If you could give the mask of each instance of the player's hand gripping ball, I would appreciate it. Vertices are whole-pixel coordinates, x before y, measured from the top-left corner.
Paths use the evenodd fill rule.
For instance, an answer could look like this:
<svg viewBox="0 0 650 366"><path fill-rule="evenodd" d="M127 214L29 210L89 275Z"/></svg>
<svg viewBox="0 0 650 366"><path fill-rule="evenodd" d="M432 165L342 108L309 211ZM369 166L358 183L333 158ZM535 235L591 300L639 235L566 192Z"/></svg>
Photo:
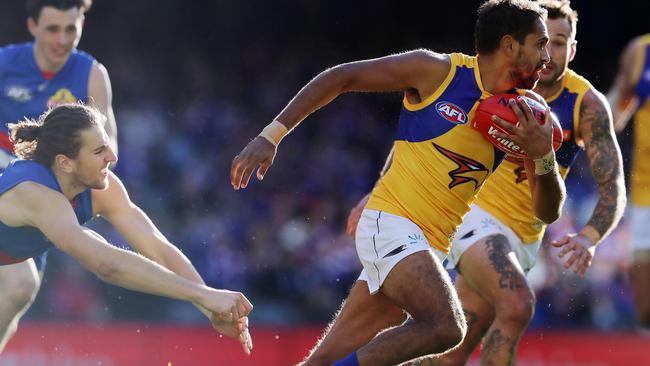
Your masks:
<svg viewBox="0 0 650 366"><path fill-rule="evenodd" d="M509 104L510 99L524 100L530 107L535 117L542 126L545 122L546 116L546 110L545 106L531 98L514 94L497 94L486 99L480 102L474 114L474 118L471 126L481 132L483 136L497 148L512 157L520 159L527 158L527 155L522 146L509 139L496 137L496 131L509 136L509 132L504 129L491 119L494 114L507 122L517 125L519 120ZM556 152L561 146L563 135L561 127L556 119L550 118L554 122L553 129L553 148Z"/></svg>

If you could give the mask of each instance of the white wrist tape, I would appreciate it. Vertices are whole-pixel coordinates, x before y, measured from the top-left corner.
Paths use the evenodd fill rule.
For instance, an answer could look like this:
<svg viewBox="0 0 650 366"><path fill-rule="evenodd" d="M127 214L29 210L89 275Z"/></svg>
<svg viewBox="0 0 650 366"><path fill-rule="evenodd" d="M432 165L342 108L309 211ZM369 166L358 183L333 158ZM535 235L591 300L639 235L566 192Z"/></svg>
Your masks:
<svg viewBox="0 0 650 366"><path fill-rule="evenodd" d="M290 132L285 125L278 121L275 120L265 127L259 135L259 136L263 137L273 144L273 145L277 147L281 140Z"/></svg>
<svg viewBox="0 0 650 366"><path fill-rule="evenodd" d="M552 148L551 151L545 155L538 159L534 159L535 167L535 175L543 175L547 174L553 170L555 166L555 153Z"/></svg>

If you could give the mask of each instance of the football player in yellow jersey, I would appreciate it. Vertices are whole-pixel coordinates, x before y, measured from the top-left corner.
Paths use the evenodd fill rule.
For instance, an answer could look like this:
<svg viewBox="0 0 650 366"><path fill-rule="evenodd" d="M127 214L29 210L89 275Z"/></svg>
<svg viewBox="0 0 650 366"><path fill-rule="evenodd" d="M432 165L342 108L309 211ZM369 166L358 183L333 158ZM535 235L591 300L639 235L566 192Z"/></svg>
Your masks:
<svg viewBox="0 0 650 366"><path fill-rule="evenodd" d="M456 286L468 323L468 332L461 346L438 358L423 360L419 364L450 365L463 365L481 340L484 340L481 357L481 364L507 365L515 362L517 344L533 315L535 296L525 278L525 273L534 265L544 230L543 222L535 217L526 172L517 162L505 161L485 185L457 233L449 256L450 262L459 271ZM547 27L550 35L549 50L551 61L543 71L539 82L534 90L543 96L559 117L564 131L565 140L556 157L561 171L565 177L581 147L586 150L591 169L597 183L600 197L589 223L578 233L571 233L553 243L562 249L559 256L568 258L564 265L582 276L590 266L597 243L610 232L619 220L625 205L625 193L620 152L614 136L609 108L605 98L586 80L567 68L576 51L576 30L577 14L567 1L546 1L539 4L548 11ZM354 211L350 216L349 228L355 226ZM396 317L396 324L402 320Z"/></svg>
<svg viewBox="0 0 650 366"><path fill-rule="evenodd" d="M279 141L303 119L344 92L357 91L373 92L404 91L404 99L392 166L376 186L359 222L356 238L357 251L363 266L362 273L336 318L305 364L314 365L394 365L426 355L442 353L458 345L466 334L466 323L456 294L441 261L449 250L450 240L486 178L498 165L503 155L468 124L479 101L483 98L517 88L532 88L539 78L539 72L549 59L546 47L548 36L545 24L546 12L534 2L519 0L489 0L479 8L476 29L476 57L459 54L449 55L420 50L375 59L342 64L323 72L306 85L271 123L234 158L231 170L231 183L235 189L246 187L255 169L260 181L273 161ZM538 124L525 102L512 105L520 120L516 128L497 119L495 123L507 127L530 155L525 164L532 180L536 211L546 221L557 219L564 196L564 186L560 177L551 144L551 123ZM413 320L388 330L385 319L402 318L407 311ZM544 103L538 95L529 94Z"/></svg>
<svg viewBox="0 0 650 366"><path fill-rule="evenodd" d="M631 181L631 207L630 214L634 255L631 276L632 283L635 293L635 302L639 324L645 331L650 331L650 257L650 183L650 33L635 38L628 43L621 57L619 70L613 87L608 95L613 111L615 127L618 132L622 131L633 113L635 118L634 133L634 144L630 177Z"/></svg>
<svg viewBox="0 0 650 366"><path fill-rule="evenodd" d="M536 219L532 210L527 180L518 164L506 161L486 184L458 232L449 260L459 271L456 286L468 323L468 333L460 347L438 359L421 363L437 365L464 365L482 338L481 364L514 364L517 345L534 314L535 296L524 275L534 266L544 231L544 225ZM548 47L551 59L534 90L544 97L561 121L565 138L563 145L556 154L561 173L565 177L579 150L584 149L598 189L598 200L590 219L578 233L569 233L552 244L561 248L559 256L565 259L564 267L584 277L592 261L597 245L618 223L626 205L621 153L614 134L610 108L604 95L597 90L585 79L568 69L568 64L574 58L577 44L576 37L577 13L570 6L569 1L543 1L539 4L549 12L546 22L550 38Z"/></svg>

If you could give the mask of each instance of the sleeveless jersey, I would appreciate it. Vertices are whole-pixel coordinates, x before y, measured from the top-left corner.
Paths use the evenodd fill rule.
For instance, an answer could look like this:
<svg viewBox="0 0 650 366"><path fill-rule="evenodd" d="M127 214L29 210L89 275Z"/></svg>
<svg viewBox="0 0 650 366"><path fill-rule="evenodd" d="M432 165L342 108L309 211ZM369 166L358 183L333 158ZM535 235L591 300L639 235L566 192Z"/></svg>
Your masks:
<svg viewBox="0 0 650 366"><path fill-rule="evenodd" d="M535 243L543 237L545 224L534 215L530 189L523 164L505 160L487 183L477 199L476 204L491 214L514 231L525 244ZM558 118L563 130L563 142L561 147L556 153L556 157L562 177L566 178L569 169L575 160L583 144L579 132L579 116L582 100L587 91L591 89L591 85L588 81L571 70L567 70L562 80L562 88L554 95L546 100L549 105Z"/></svg>
<svg viewBox="0 0 650 366"><path fill-rule="evenodd" d="M29 258L37 256L54 246L38 228L29 226L11 227L0 222L0 265L4 265L21 262ZM58 192L62 192L57 180L51 171L41 164L30 160L14 160L0 176L0 196L22 182L35 182ZM91 189L86 189L71 202L79 224L83 224L92 218Z"/></svg>
<svg viewBox="0 0 650 366"><path fill-rule="evenodd" d="M492 95L484 90L480 77L477 57L455 53L450 55L451 68L444 82L430 97L418 104L411 104L404 98L391 166L372 191L367 208L386 212L404 217L418 225L425 234L430 245L448 254L454 234L486 179L500 163L504 155L482 136L480 132L472 128L470 124L479 101Z"/></svg>
<svg viewBox="0 0 650 366"><path fill-rule="evenodd" d="M637 58L635 67L632 77L632 85L636 85L635 89L635 93L638 99L639 107L634 118L635 122L634 129L634 146L632 158L631 183L631 202L636 205L646 206L650 206L650 56L650 34L640 37L640 46L637 53Z"/></svg>
<svg viewBox="0 0 650 366"><path fill-rule="evenodd" d="M51 106L63 103L75 102L79 100L87 103L88 97L88 82L91 69L95 61L90 55L75 49L63 67L49 81L44 77L34 58L33 43L26 43L0 48L0 148L13 154L13 147L9 140L8 135L7 123L15 122L28 118L37 118Z"/></svg>

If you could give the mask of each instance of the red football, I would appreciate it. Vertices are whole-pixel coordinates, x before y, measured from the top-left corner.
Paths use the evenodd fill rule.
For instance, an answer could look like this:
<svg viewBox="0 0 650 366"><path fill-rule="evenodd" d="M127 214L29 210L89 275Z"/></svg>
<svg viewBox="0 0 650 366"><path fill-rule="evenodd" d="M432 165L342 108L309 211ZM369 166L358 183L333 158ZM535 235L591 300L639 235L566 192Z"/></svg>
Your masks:
<svg viewBox="0 0 650 366"><path fill-rule="evenodd" d="M500 150L515 158L526 158L527 156L523 148L513 141L503 138L497 138L494 133L497 131L507 135L510 134L492 120L492 115L496 115L505 121L516 125L519 120L509 104L510 99L524 100L530 107L534 115L541 125L545 123L546 108L540 103L533 99L526 96L520 96L516 94L499 94L490 97L480 102L475 111L472 123L472 127L480 131L484 137ZM553 147L556 152L561 146L563 136L562 129L557 119L552 118L554 123L553 134Z"/></svg>

